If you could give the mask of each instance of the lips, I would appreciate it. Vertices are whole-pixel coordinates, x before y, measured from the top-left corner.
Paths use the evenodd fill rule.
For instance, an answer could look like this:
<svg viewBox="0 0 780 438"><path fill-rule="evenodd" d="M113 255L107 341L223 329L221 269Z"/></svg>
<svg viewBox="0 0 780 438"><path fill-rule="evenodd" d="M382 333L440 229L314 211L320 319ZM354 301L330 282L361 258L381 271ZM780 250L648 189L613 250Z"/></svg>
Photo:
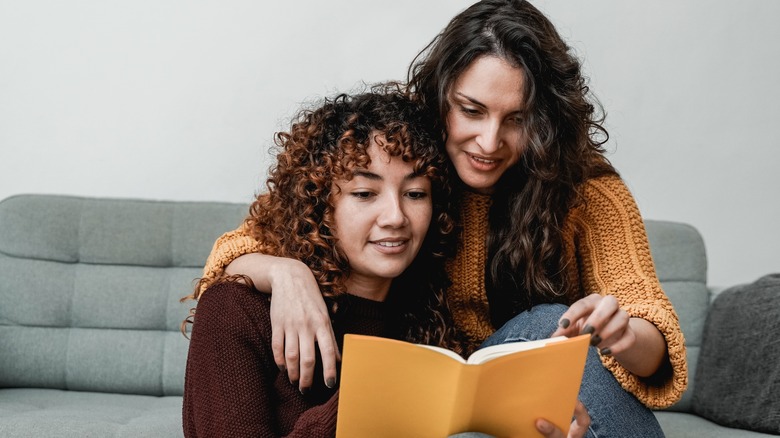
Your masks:
<svg viewBox="0 0 780 438"><path fill-rule="evenodd" d="M467 152L465 153L469 160L469 161L474 168L481 171L491 171L495 169L499 166L501 159L493 159L482 156L476 155Z"/></svg>
<svg viewBox="0 0 780 438"><path fill-rule="evenodd" d="M387 241L385 242L374 242L378 245L380 246L391 247L395 247L400 246L405 242L400 241L392 242Z"/></svg>
<svg viewBox="0 0 780 438"><path fill-rule="evenodd" d="M397 254L405 251L408 243L409 239L394 238L390 239L381 239L368 242L371 243L377 251L386 254Z"/></svg>

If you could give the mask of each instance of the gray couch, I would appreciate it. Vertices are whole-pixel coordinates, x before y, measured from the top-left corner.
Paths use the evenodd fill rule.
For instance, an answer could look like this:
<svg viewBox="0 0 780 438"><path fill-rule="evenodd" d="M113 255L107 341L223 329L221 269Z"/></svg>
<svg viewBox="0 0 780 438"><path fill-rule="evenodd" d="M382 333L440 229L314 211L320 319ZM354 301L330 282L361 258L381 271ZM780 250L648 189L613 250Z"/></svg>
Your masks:
<svg viewBox="0 0 780 438"><path fill-rule="evenodd" d="M179 298L189 292L217 235L236 227L247 211L246 206L236 204L78 198L65 196L19 195L0 202L0 437L85 436L160 437L181 435L181 400L187 343L178 328L192 304L179 304ZM670 409L656 414L669 437L758 437L764 434L721 427L697 415L691 395L701 383L693 380L711 295L705 283L706 259L702 239L694 228L674 222L646 221L652 249L662 283L680 314L688 345L691 387L682 401Z"/></svg>
<svg viewBox="0 0 780 438"><path fill-rule="evenodd" d="M178 299L190 292L215 239L224 231L235 228L246 213L246 206L212 203L164 202L47 196L15 196L0 202L0 437L181 437L181 404L188 342L178 329L193 303L181 304Z"/></svg>

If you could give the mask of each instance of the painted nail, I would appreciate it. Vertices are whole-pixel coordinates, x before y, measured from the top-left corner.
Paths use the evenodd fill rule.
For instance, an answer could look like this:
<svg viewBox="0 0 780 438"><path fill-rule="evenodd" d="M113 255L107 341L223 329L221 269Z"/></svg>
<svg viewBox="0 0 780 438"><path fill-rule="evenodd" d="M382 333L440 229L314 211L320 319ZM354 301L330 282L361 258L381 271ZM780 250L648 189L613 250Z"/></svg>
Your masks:
<svg viewBox="0 0 780 438"><path fill-rule="evenodd" d="M329 388L334 388L336 384L336 378L331 377L326 380L326 386Z"/></svg>
<svg viewBox="0 0 780 438"><path fill-rule="evenodd" d="M569 319L565 318L562 318L559 322L559 326L565 329L569 327L570 323Z"/></svg>
<svg viewBox="0 0 780 438"><path fill-rule="evenodd" d="M602 340L599 335L595 334L591 337L590 344L593 346L597 346Z"/></svg>
<svg viewBox="0 0 780 438"><path fill-rule="evenodd" d="M285 365L278 365L278 367L280 371L280 372L285 373L286 373L287 370Z"/></svg>
<svg viewBox="0 0 780 438"><path fill-rule="evenodd" d="M601 355L605 356L609 356L613 353L611 353L611 349L608 347L606 347L600 350Z"/></svg>
<svg viewBox="0 0 780 438"><path fill-rule="evenodd" d="M594 333L595 330L594 327L588 324L586 324L581 332L581 334L590 334Z"/></svg>
<svg viewBox="0 0 780 438"><path fill-rule="evenodd" d="M308 387L302 387L304 388L300 388L299 390L302 395L306 395L309 391L310 388Z"/></svg>
<svg viewBox="0 0 780 438"><path fill-rule="evenodd" d="M299 381L297 380L290 380L291 385L298 387L297 386L299 385Z"/></svg>

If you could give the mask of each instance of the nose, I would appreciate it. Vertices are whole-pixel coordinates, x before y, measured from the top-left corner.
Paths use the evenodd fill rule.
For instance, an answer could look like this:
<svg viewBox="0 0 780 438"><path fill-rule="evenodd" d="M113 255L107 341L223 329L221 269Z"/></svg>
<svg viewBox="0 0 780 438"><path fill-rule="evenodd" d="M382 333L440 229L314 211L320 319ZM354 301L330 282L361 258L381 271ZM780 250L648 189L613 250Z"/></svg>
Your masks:
<svg viewBox="0 0 780 438"><path fill-rule="evenodd" d="M484 125L477 137L477 143L481 149L486 154L491 154L499 150L502 144L501 137L501 125L498 121L488 120Z"/></svg>
<svg viewBox="0 0 780 438"><path fill-rule="evenodd" d="M396 228L400 228L406 225L408 220L402 204L402 197L393 195L394 196L389 195L385 197L385 201L379 206L380 210L377 219L377 224L381 227Z"/></svg>

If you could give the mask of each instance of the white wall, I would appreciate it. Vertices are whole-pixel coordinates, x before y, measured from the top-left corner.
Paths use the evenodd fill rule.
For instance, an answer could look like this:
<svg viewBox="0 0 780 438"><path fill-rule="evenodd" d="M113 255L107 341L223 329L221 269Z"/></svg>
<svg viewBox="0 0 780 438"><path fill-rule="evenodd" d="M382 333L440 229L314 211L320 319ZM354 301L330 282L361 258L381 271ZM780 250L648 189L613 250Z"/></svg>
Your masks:
<svg viewBox="0 0 780 438"><path fill-rule="evenodd" d="M19 193L54 193L97 196L250 202L266 172L272 133L283 127L300 102L352 88L359 82L403 78L409 61L469 0L398 0L391 2L344 0L291 2L155 0L112 2L96 1L0 0L0 198ZM538 0L537 5L547 12L584 60L593 89L608 111L611 158L633 191L645 217L690 222L704 234L710 262L709 282L723 286L750 281L766 273L780 271L780 206L778 202L780 147L780 86L775 78L780 70L780 1L731 2L700 0L643 2L614 0Z"/></svg>

